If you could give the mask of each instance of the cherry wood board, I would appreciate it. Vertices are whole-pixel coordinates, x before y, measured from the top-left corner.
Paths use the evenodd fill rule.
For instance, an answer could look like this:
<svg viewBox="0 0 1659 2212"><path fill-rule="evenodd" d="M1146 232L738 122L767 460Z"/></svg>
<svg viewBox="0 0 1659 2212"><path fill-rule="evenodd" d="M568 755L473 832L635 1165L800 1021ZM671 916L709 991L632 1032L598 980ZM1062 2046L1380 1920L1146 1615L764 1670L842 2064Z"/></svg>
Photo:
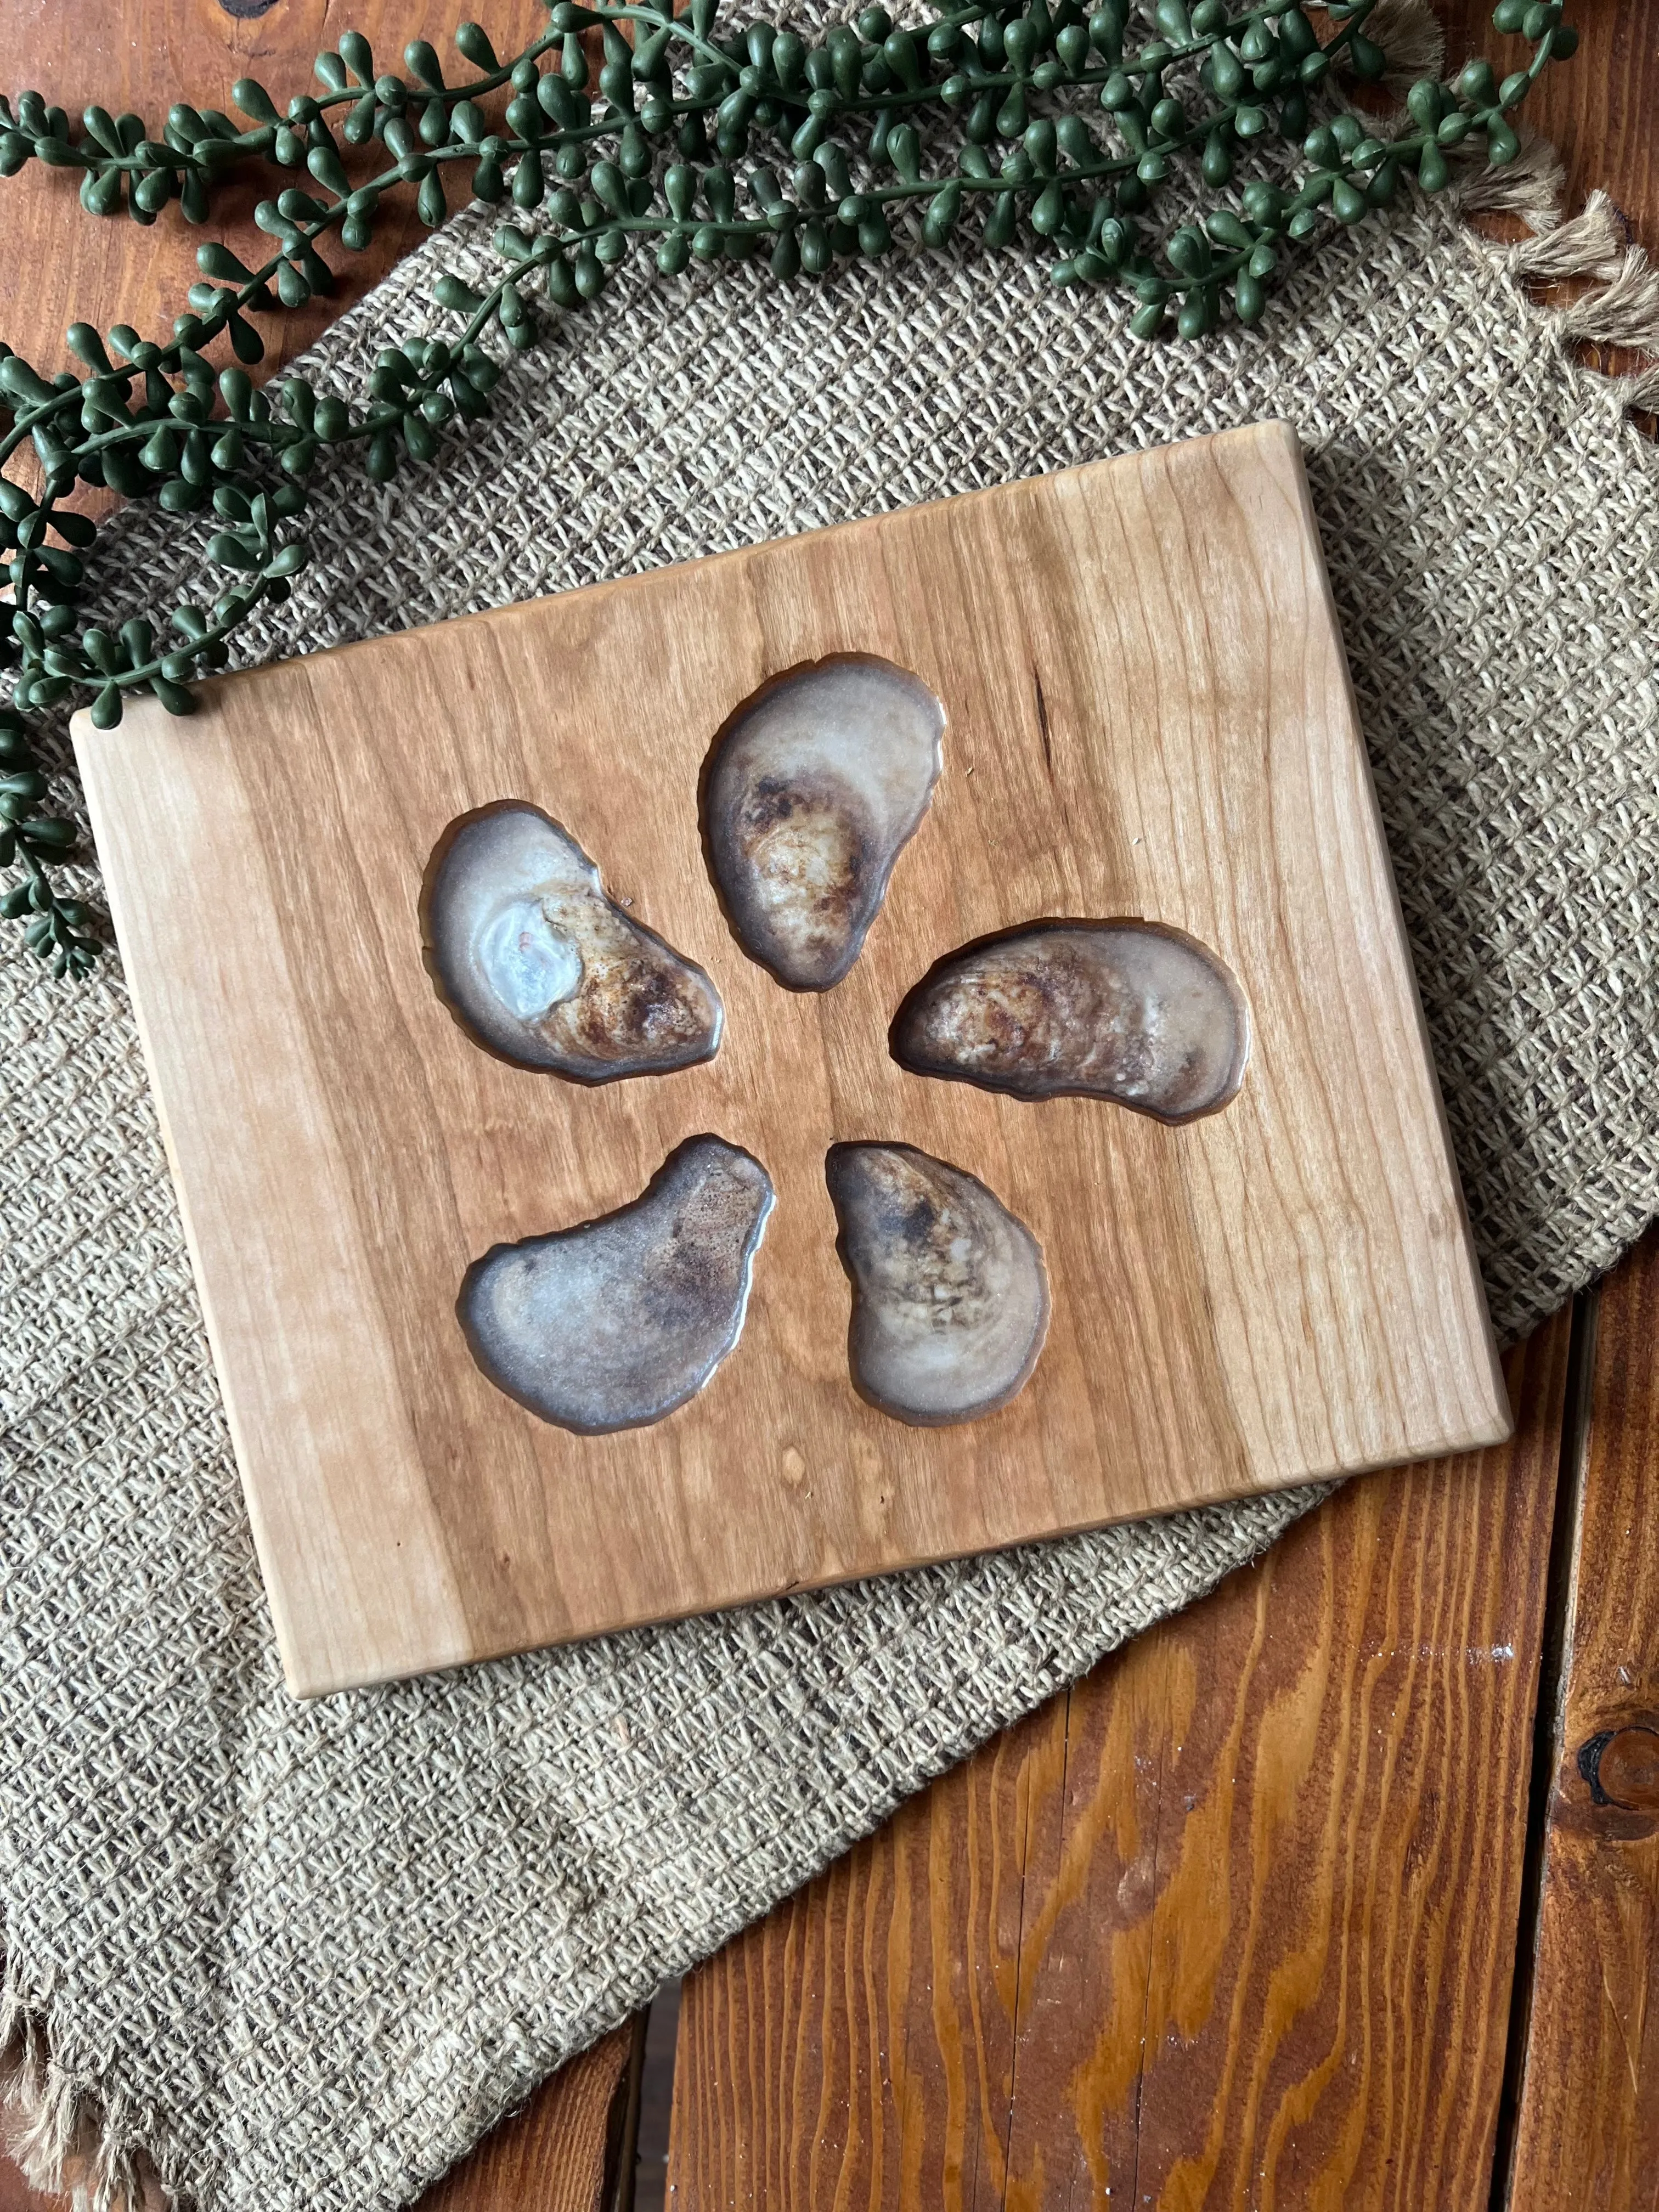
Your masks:
<svg viewBox="0 0 1659 2212"><path fill-rule="evenodd" d="M1492 1442L1509 1423L1297 448L1272 423L221 680L186 722L146 704L116 733L76 721L76 743L180 1196L289 1685L307 1695L1141 1514ZM699 1396L654 1427L576 1438L506 1399L473 1364L453 1314L462 1274L486 1248L603 1214L636 1195L676 1144L708 1129L757 1154L778 1189L741 1343ZM852 975L826 994L784 993L731 939L701 850L696 784L714 732L765 678L834 652L879 653L929 683L949 713L941 781ZM467 1041L422 968L416 902L431 850L457 816L508 797L545 806L601 865L611 894L715 975L727 1012L721 1052L702 1068L588 1091L501 1063ZM1249 1000L1255 1042L1243 1090L1224 1111L1177 1129L1090 1099L1029 1103L902 1073L885 1047L892 1009L939 954L999 927L1051 915L1137 915L1186 929L1224 958ZM1048 1342L1030 1384L995 1416L947 1430L908 1429L859 1401L847 1373L848 1295L823 1171L829 1145L862 1139L907 1141L983 1177L1038 1235L1054 1292Z"/></svg>
<svg viewBox="0 0 1659 2212"><path fill-rule="evenodd" d="M1488 1453L1357 1481L1199 1606L1160 1625L907 1803L875 1834L687 1978L683 1996L668 2183L678 2212L899 2212L939 2205L979 2212L1469 2212L1484 2206L1500 2096L1526 1840L1526 1767L1540 1652L1551 1501L1571 1332L1564 1314L1507 1359L1517 1432ZM1511 1512L1518 1477L1532 1483L1529 1516Z"/></svg>

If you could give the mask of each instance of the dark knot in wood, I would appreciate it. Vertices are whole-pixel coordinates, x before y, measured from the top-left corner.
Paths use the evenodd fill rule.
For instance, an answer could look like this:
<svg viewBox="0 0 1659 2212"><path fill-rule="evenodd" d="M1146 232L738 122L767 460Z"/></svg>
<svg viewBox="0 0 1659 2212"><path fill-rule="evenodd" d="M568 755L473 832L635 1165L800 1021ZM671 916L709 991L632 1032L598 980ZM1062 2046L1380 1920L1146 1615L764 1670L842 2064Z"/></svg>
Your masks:
<svg viewBox="0 0 1659 2212"><path fill-rule="evenodd" d="M1659 1813L1659 1730L1641 1724L1599 1732L1587 1741L1577 1753L1577 1768L1589 1787L1593 1803L1598 1806L1612 1806L1630 1811Z"/></svg>

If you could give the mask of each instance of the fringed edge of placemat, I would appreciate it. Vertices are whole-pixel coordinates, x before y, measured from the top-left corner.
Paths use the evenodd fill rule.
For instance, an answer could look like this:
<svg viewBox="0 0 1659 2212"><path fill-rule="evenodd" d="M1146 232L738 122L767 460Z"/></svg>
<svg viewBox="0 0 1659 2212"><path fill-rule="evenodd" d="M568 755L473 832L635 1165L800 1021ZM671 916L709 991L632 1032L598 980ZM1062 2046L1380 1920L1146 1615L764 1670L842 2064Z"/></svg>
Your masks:
<svg viewBox="0 0 1659 2212"><path fill-rule="evenodd" d="M143 2116L112 2108L103 2091L76 2080L52 2060L45 2021L20 1996L8 1960L0 1986L0 2126L6 2150L33 2189L67 2195L80 2212L161 2212L180 2202L162 2186L143 2143Z"/></svg>
<svg viewBox="0 0 1659 2212"><path fill-rule="evenodd" d="M1526 307L1566 363L1592 375L1606 374L1577 351L1582 345L1603 346L1651 357L1636 369L1607 377L1626 412L1659 411L1659 274L1607 192L1594 189L1578 214L1565 216L1565 167L1551 141L1523 129L1521 155L1508 167L1471 173L1455 184L1453 198L1469 241L1497 280L1513 279L1526 290ZM175 2212L188 2200L167 2187L144 2148L143 2115L111 2106L104 2090L64 2070L52 2056L46 2023L37 2008L26 2005L0 1953L0 2137L31 2187L69 2196L79 2212ZM1385 83L1395 91L1443 67L1445 40L1428 0L1382 0L1374 20L1395 64ZM1517 217L1532 234L1516 242L1495 238L1480 228L1482 217ZM1579 288L1564 307L1540 303L1536 292L1563 285Z"/></svg>

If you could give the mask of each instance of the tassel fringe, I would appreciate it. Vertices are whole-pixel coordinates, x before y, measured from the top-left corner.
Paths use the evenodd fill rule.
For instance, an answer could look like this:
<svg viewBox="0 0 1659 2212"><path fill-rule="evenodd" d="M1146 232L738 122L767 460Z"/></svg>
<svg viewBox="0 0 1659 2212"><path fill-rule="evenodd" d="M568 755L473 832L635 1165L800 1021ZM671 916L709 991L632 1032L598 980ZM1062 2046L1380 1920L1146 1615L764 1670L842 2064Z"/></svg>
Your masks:
<svg viewBox="0 0 1659 2212"><path fill-rule="evenodd" d="M1382 81L1385 88L1401 94L1413 82L1426 76L1440 76L1444 68L1445 46L1443 28L1428 0L1381 0L1364 24L1365 34L1386 49L1390 66Z"/></svg>
<svg viewBox="0 0 1659 2212"><path fill-rule="evenodd" d="M1565 177L1559 158L1545 141L1528 134L1516 163L1470 174L1458 187L1455 202L1462 216L1499 213L1519 216L1534 234L1514 245L1488 244L1487 248L1514 276L1532 287L1583 283L1587 287L1565 307L1548 312L1565 339L1659 356L1659 273L1642 247L1631 242L1627 222L1604 191L1595 190L1578 215L1564 219L1560 210ZM1626 411L1659 407L1659 358L1614 382Z"/></svg>
<svg viewBox="0 0 1659 2212"><path fill-rule="evenodd" d="M162 2212L168 2201L147 2160L131 2147L137 2130L128 2125L114 2125L101 2100L53 2063L39 2018L24 2008L9 1971L0 1998L0 2142L33 2189L68 2197L77 2212Z"/></svg>

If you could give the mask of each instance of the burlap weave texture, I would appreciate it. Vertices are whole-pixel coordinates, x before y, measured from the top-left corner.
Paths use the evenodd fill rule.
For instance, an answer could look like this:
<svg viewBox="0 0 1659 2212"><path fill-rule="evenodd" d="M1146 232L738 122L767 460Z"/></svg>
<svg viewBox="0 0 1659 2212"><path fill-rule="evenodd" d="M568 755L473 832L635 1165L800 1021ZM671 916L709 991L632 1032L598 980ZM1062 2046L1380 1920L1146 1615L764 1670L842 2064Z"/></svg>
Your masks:
<svg viewBox="0 0 1659 2212"><path fill-rule="evenodd" d="M32 2040L29 2087L43 2142L65 2142L77 2111L100 2119L112 2171L142 2143L172 2185L216 2212L359 2212L408 2200L552 2066L811 1873L924 1780L1140 1627L1188 1601L1273 1537L1310 1500L1285 1495L300 1707L284 1696L126 998L114 967L75 994L10 958L0 969L9 1134L0 1170L5 1459L0 1465L0 1859L9 2026ZM1613 1258L1659 1206L1659 732L1650 648L1659 628L1659 476L1610 386L1571 367L1553 328L1441 210L1340 242L1288 285L1263 332L1152 351L1127 340L1115 302L1060 292L1016 257L902 262L782 292L750 268L659 283L631 275L514 370L488 421L434 468L377 489L359 472L317 507L317 565L249 644L257 657L331 643L1256 418L1288 418L1302 438L1459 1156L1500 1333L1514 1336ZM375 345L429 324L423 287L489 236L475 213L415 257L316 349L319 381L360 389ZM161 605L180 556L153 517L123 523L124 555Z"/></svg>

